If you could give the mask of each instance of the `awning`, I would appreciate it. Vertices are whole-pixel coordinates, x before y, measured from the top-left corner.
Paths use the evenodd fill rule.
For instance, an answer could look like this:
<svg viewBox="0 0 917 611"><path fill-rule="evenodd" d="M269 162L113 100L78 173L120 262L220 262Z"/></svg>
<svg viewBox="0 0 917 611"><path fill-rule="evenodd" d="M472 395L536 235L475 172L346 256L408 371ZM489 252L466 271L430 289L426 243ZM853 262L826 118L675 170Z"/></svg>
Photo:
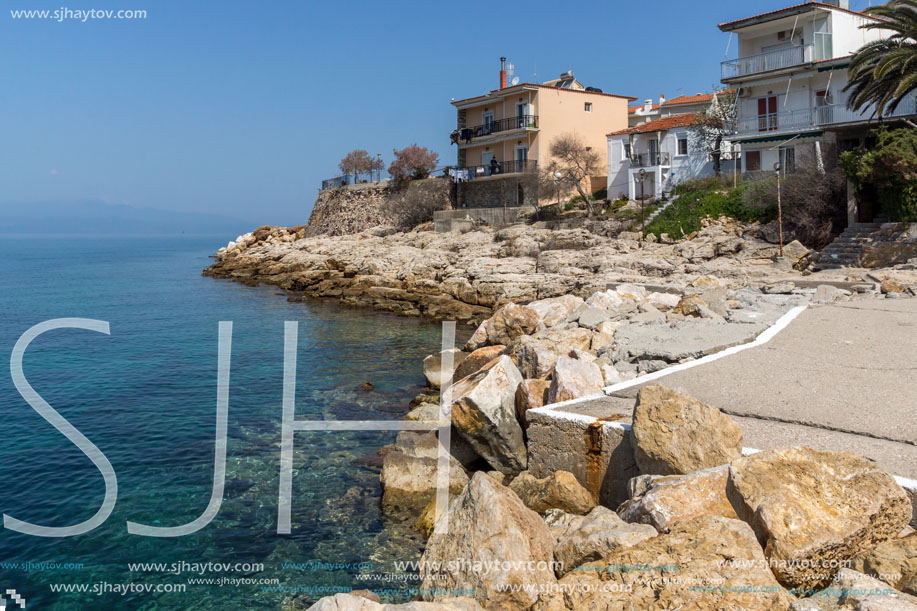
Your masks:
<svg viewBox="0 0 917 611"><path fill-rule="evenodd" d="M824 133L820 130L810 132L786 134L739 140L734 140L735 143L744 145L749 144L773 142L785 141L786 140L820 136Z"/></svg>
<svg viewBox="0 0 917 611"><path fill-rule="evenodd" d="M817 72L823 72L837 70L846 69L850 66L849 62L847 63L838 65L824 66L818 67Z"/></svg>

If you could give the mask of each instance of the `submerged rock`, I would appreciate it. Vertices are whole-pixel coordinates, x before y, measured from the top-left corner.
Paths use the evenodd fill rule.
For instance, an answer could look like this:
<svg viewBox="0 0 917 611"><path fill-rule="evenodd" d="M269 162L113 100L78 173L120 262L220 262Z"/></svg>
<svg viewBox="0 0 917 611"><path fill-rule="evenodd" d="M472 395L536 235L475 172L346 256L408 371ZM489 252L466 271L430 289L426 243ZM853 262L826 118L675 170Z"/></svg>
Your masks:
<svg viewBox="0 0 917 611"><path fill-rule="evenodd" d="M383 490L382 505L387 511L414 510L424 507L436 492L439 444L434 432L421 432L403 431L398 434L395 446L384 455L380 481ZM456 494L462 490L469 480L461 464L450 454L450 491Z"/></svg>

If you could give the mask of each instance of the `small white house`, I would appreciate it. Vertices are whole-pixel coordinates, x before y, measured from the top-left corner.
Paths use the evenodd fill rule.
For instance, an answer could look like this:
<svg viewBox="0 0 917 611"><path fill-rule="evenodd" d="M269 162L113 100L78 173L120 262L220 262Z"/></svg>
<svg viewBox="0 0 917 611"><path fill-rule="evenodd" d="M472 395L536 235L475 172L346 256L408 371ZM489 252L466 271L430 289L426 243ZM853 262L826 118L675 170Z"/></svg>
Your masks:
<svg viewBox="0 0 917 611"><path fill-rule="evenodd" d="M633 200L642 196L653 197L669 193L674 185L692 178L713 174L713 163L703 142L699 140L690 127L696 123L696 114L692 112L670 115L608 134L608 176L607 181L608 197L613 199L623 194ZM644 170L644 177L641 185L640 170Z"/></svg>

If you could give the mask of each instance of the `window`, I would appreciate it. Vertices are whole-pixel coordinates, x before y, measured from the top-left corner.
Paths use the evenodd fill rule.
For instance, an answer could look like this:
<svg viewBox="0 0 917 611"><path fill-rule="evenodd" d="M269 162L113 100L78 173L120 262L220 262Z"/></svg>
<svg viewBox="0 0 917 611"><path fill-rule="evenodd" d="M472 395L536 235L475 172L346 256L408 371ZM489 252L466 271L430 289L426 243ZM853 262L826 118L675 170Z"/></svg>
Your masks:
<svg viewBox="0 0 917 611"><path fill-rule="evenodd" d="M586 113L587 112L591 112L592 110L592 103L588 102L586 102L584 108Z"/></svg>
<svg viewBox="0 0 917 611"><path fill-rule="evenodd" d="M760 151L747 151L745 154L745 172L758 171L761 169L761 155Z"/></svg>
<svg viewBox="0 0 917 611"><path fill-rule="evenodd" d="M623 153L622 160L629 160L631 157L631 146L630 142L623 142Z"/></svg>
<svg viewBox="0 0 917 611"><path fill-rule="evenodd" d="M688 140L686 135L682 135L677 137L677 155L688 155Z"/></svg>
<svg viewBox="0 0 917 611"><path fill-rule="evenodd" d="M757 99L758 121L758 127L759 131L771 131L776 130L778 126L777 103L777 96L770 96Z"/></svg>
<svg viewBox="0 0 917 611"><path fill-rule="evenodd" d="M489 134L493 132L494 117L493 113L488 111L483 114L484 134Z"/></svg>
<svg viewBox="0 0 917 611"><path fill-rule="evenodd" d="M795 172L795 147L783 147L779 149L780 156L781 170L783 175L792 174Z"/></svg>

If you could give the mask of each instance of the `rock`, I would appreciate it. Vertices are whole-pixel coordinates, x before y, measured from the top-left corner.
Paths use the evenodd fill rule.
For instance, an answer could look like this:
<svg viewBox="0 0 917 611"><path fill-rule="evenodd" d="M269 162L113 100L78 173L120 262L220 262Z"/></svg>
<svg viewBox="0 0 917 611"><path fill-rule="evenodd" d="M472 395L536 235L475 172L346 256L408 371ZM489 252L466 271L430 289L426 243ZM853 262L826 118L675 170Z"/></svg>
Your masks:
<svg viewBox="0 0 917 611"><path fill-rule="evenodd" d="M386 511L414 510L425 506L435 494L436 489L439 443L433 431L426 432L400 431L394 448L384 455L380 481L383 491L382 504ZM464 469L457 459L450 455L450 491L457 495L469 481Z"/></svg>
<svg viewBox="0 0 917 611"><path fill-rule="evenodd" d="M606 310L586 304L582 304L570 317L577 321L579 326L594 330L602 323L609 320L610 316Z"/></svg>
<svg viewBox="0 0 917 611"><path fill-rule="evenodd" d="M421 589L466 589L474 591L474 600L489 609L527 609L537 601L539 585L546 586L556 583L552 568L554 540L547 526L540 516L526 507L513 492L479 471L465 489L450 505L448 533L431 536L421 560ZM511 586L527 586L535 590L526 592L522 587L513 592ZM425 600L436 598L424 591Z"/></svg>
<svg viewBox="0 0 917 611"><path fill-rule="evenodd" d="M566 354L573 349L578 349L587 350L590 348L593 332L587 329L576 326L572 328L562 328L558 326L537 332L534 336L534 340L543 344L556 353L561 354Z"/></svg>
<svg viewBox="0 0 917 611"><path fill-rule="evenodd" d="M701 296L697 294L692 294L690 295L686 295L680 299L678 303L672 310L673 313L688 316L700 317L699 307L708 305L703 300Z"/></svg>
<svg viewBox="0 0 917 611"><path fill-rule="evenodd" d="M434 603L428 602L411 602L400 604L381 604L367 596L354 594L357 591L349 593L341 593L319 599L315 604L309 607L307 611L483 611L480 605L473 599L466 597L446 598ZM305 608L293 606L293 608Z"/></svg>
<svg viewBox="0 0 917 611"><path fill-rule="evenodd" d="M613 345L614 341L614 334L609 334L597 331L593 334L590 347L592 351L596 352L602 349Z"/></svg>
<svg viewBox="0 0 917 611"><path fill-rule="evenodd" d="M503 473L512 474L522 471L526 465L526 449L523 439L523 431L516 417L515 400L516 389L523 378L509 356L502 355L477 372L457 382L453 388L452 425L490 465Z"/></svg>
<svg viewBox="0 0 917 611"><path fill-rule="evenodd" d="M547 400L549 404L573 399L600 393L604 383L601 371L595 363L562 356L556 360Z"/></svg>
<svg viewBox="0 0 917 611"><path fill-rule="evenodd" d="M431 403L423 403L406 414L402 419L408 421L431 422L438 422L440 417L440 405Z"/></svg>
<svg viewBox="0 0 917 611"><path fill-rule="evenodd" d="M787 587L821 588L827 585L839 562L867 554L879 543L896 537L911 518L911 504L906 493L891 476L871 461L857 454L839 451L829 452L800 447L792 447L761 452L734 460L730 466L727 495L737 514L751 525L763 547L778 580Z"/></svg>
<svg viewBox="0 0 917 611"><path fill-rule="evenodd" d="M788 259L794 264L809 255L810 250L797 240L794 240L783 247L783 256Z"/></svg>
<svg viewBox="0 0 917 611"><path fill-rule="evenodd" d="M855 559L850 566L853 570L881 579L896 589L917 597L917 533L912 532L906 536L886 541L878 545L866 555Z"/></svg>
<svg viewBox="0 0 917 611"><path fill-rule="evenodd" d="M779 281L770 283L762 287L762 291L767 294L791 294L795 288L795 284L790 281Z"/></svg>
<svg viewBox="0 0 917 611"><path fill-rule="evenodd" d="M636 546L619 548L606 555L597 563L584 565L559 580L558 587L566 589L564 599L568 609L591 609L640 610L644 609L689 610L769 611L787 608L792 599L779 585L767 567L766 560L749 526L743 522L715 516L703 516L676 525L669 533L643 541Z"/></svg>
<svg viewBox="0 0 917 611"><path fill-rule="evenodd" d="M583 302L582 298L572 295L563 295L565 296L556 297L530 302L527 306L535 311L540 322L549 327L563 321L579 307Z"/></svg>
<svg viewBox="0 0 917 611"><path fill-rule="evenodd" d="M523 335L531 334L537 327L539 320L537 312L530 307L513 303L509 303L497 311L487 322L486 330L489 344L499 344L504 345L508 344L514 339Z"/></svg>
<svg viewBox="0 0 917 611"><path fill-rule="evenodd" d="M888 585L876 579L847 568L840 568L834 579L825 590L814 595L794 602L788 607L792 611L917 611L917 597L912 596L889 588Z"/></svg>
<svg viewBox="0 0 917 611"><path fill-rule="evenodd" d="M739 425L715 408L708 406L680 391L656 385L644 387L640 390L634 411L632 432L635 442L634 453L637 464L643 474L678 475L724 464L741 456L742 440L742 431Z"/></svg>
<svg viewBox="0 0 917 611"><path fill-rule="evenodd" d="M524 427L527 425L526 414L527 410L544 406L545 402L550 385L549 381L541 379L526 379L521 382L517 388L515 398L516 413L519 421Z"/></svg>
<svg viewBox="0 0 917 611"><path fill-rule="evenodd" d="M515 492L526 506L540 514L550 509L559 509L571 514L586 514L596 505L596 501L591 493L581 486L573 475L566 471L557 471L551 476L539 479L527 472L522 472L511 482L509 487Z"/></svg>
<svg viewBox="0 0 917 611"><path fill-rule="evenodd" d="M730 518L738 518L726 495L726 486L728 478L728 467L724 465L679 476L659 476L643 475L630 481L634 484L631 498L618 509L618 513L625 521L651 525L661 532L669 532L674 525L703 515L712 515Z"/></svg>
<svg viewBox="0 0 917 611"><path fill-rule="evenodd" d="M623 298L615 291L600 292L595 293L586 300L586 304L594 307L607 312L616 310L623 303Z"/></svg>
<svg viewBox="0 0 917 611"><path fill-rule="evenodd" d="M468 354L463 359L456 369L452 380L455 382L474 373L501 354L506 347L499 344L498 345L488 346L480 348Z"/></svg>
<svg viewBox="0 0 917 611"><path fill-rule="evenodd" d="M835 301L838 296L838 289L832 285L818 285L813 300L814 303L829 303Z"/></svg>
<svg viewBox="0 0 917 611"><path fill-rule="evenodd" d="M578 360L588 362L595 362L598 358L590 352L578 349L573 349L566 355L569 357Z"/></svg>
<svg viewBox="0 0 917 611"><path fill-rule="evenodd" d="M572 524L581 525L586 516L564 512L563 510L557 509L550 509L544 512L543 518L551 533L555 541L555 546L558 539L567 529Z"/></svg>
<svg viewBox="0 0 917 611"><path fill-rule="evenodd" d="M907 293L907 286L898 279L889 278L882 281L880 289L883 294L898 293Z"/></svg>
<svg viewBox="0 0 917 611"><path fill-rule="evenodd" d="M643 524L627 524L614 512L604 506L596 506L580 521L571 521L558 537L555 547L555 560L560 564L554 571L559 578L585 563L599 560L618 548L630 547L658 535L657 531L651 526Z"/></svg>
<svg viewBox="0 0 917 611"><path fill-rule="evenodd" d="M689 287L700 289L717 288L723 286L722 282L718 277L707 275L697 276L693 281L689 283Z"/></svg>
<svg viewBox="0 0 917 611"><path fill-rule="evenodd" d="M523 346L520 350L518 360L520 372L524 377L532 379L539 378L545 378L549 376L558 357L557 353L542 342L534 341Z"/></svg>
<svg viewBox="0 0 917 611"><path fill-rule="evenodd" d="M615 293L625 300L637 301L637 302L645 300L649 294L643 286L627 283L621 283L614 290Z"/></svg>
<svg viewBox="0 0 917 611"><path fill-rule="evenodd" d="M428 355L423 361L423 372L428 384L431 388L440 388L443 382L454 373L456 369L469 354L454 348L435 355ZM443 358L448 352L451 356L453 365L444 372L442 368Z"/></svg>
<svg viewBox="0 0 917 611"><path fill-rule="evenodd" d="M375 390L374 385L370 382L365 382L357 387L356 390L360 392L371 392Z"/></svg>
<svg viewBox="0 0 917 611"><path fill-rule="evenodd" d="M681 299L681 295L672 293L658 292L651 292L648 297L649 302L659 307L662 307L667 309L671 309L677 306Z"/></svg>
<svg viewBox="0 0 917 611"><path fill-rule="evenodd" d="M631 324L618 329L615 334L614 362L625 360L661 360L671 363L684 361L689 358L700 358L731 346L742 344L753 339L762 331L767 328L767 324L748 322L725 324L698 319L664 325L639 326Z"/></svg>
<svg viewBox="0 0 917 611"><path fill-rule="evenodd" d="M486 345L488 337L487 330L487 325L488 321L485 321L480 324L464 346L464 350L469 353L474 351Z"/></svg>

